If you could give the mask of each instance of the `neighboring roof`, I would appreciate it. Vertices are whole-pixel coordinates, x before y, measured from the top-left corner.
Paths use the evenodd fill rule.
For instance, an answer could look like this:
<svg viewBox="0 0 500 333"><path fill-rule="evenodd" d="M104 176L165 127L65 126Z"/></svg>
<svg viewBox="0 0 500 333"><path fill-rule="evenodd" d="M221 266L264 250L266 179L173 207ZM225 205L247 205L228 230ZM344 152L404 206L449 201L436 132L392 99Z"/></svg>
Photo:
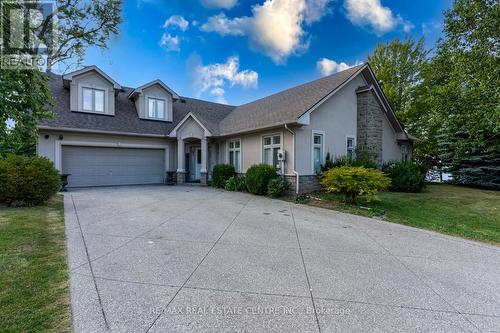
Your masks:
<svg viewBox="0 0 500 333"><path fill-rule="evenodd" d="M179 99L179 96L169 87L164 83L160 80L158 79L153 81L152 81L145 84L135 89L129 94L129 98L133 98L137 94L142 93L143 90L151 86L155 85L159 85L165 90L171 94L174 99Z"/></svg>
<svg viewBox="0 0 500 333"><path fill-rule="evenodd" d="M196 115L212 133L218 133L218 123L235 107L183 97L173 103L173 122L167 122L143 119L139 118L134 101L128 98L129 94L135 89L124 87L115 97L115 116L76 112L70 112L70 91L63 86L62 77L59 75L49 73L50 81L50 88L54 97L54 106L53 110L56 115L56 119L43 121L39 126L42 128L58 128L109 132L118 133L130 133L148 135L156 135L167 136L174 127L190 112Z"/></svg>
<svg viewBox="0 0 500 333"><path fill-rule="evenodd" d="M66 80L70 81L74 78L73 77L81 75L90 71L96 71L100 75L111 83L113 84L114 88L119 90L122 89L121 85L119 84L115 81L109 76L96 66L92 65L93 66L86 66L83 68L79 70L63 75L63 80Z"/></svg>
<svg viewBox="0 0 500 333"><path fill-rule="evenodd" d="M238 107L225 118L220 125L223 134L229 134L272 126L281 124L297 122L299 117L313 107L321 100L345 82L366 65L362 64L326 77L304 84L295 87Z"/></svg>

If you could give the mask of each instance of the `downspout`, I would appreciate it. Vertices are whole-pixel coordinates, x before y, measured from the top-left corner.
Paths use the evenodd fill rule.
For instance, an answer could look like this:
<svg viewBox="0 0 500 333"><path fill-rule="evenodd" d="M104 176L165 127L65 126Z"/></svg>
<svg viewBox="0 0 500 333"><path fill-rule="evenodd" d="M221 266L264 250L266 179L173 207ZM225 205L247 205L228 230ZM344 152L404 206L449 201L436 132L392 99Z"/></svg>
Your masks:
<svg viewBox="0 0 500 333"><path fill-rule="evenodd" d="M292 130L289 128L287 124L285 124L285 129L291 133L293 138L292 142L293 160L293 168L292 172L295 174L296 178L296 189L295 193L298 194L299 194L299 173L295 170L296 164L296 153L295 149L296 143L296 133Z"/></svg>

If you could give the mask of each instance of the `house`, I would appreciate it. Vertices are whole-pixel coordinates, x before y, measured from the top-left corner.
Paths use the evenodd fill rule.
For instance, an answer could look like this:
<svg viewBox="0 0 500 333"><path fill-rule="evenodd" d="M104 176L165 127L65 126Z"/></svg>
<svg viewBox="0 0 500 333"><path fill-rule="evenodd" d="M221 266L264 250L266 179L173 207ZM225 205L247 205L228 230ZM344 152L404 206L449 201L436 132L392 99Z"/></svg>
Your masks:
<svg viewBox="0 0 500 333"><path fill-rule="evenodd" d="M38 126L37 154L50 158L62 173L69 174L69 187L163 183L167 171L175 172L178 183L198 181L205 185L210 180L212 167L220 162L233 164L238 173L244 173L252 164L265 163L276 166L297 193L310 191L318 187L317 174L328 152L333 156L354 155L356 148L370 152L377 163L405 159L411 155L413 138L406 134L384 95L369 65L362 64L343 71L240 106L230 106L180 96L159 79L135 88L123 87L95 65L62 76L50 74L50 87L55 99L55 119L45 121Z"/></svg>

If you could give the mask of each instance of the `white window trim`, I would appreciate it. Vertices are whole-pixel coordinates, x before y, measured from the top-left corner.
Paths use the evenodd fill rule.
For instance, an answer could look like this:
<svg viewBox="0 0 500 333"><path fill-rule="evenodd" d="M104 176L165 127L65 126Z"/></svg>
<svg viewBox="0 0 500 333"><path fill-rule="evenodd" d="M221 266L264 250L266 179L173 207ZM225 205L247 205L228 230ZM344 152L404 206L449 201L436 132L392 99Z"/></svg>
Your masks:
<svg viewBox="0 0 500 333"><path fill-rule="evenodd" d="M145 116L147 119L158 120L167 120L168 116L168 107L169 109L168 101L164 98L157 97L150 95L146 95L145 98ZM157 105L156 101L160 100L163 101L164 105L164 111L163 109L164 116L163 118L155 117L150 117L149 114L149 100L151 99L155 100L155 105Z"/></svg>
<svg viewBox="0 0 500 333"><path fill-rule="evenodd" d="M323 164L325 160L325 144L326 132L324 131L316 130L312 130L311 137L311 171L313 175L315 174L314 165L314 145L315 147L314 140L314 136L317 134L322 135L322 141L321 146L322 152L321 150L322 156L321 156Z"/></svg>
<svg viewBox="0 0 500 333"><path fill-rule="evenodd" d="M347 142L348 144L348 139L353 139L353 150L354 148L353 154L353 158L355 153L356 147L356 136L354 135L346 135L345 146L345 155L347 158L348 152L348 147Z"/></svg>
<svg viewBox="0 0 500 333"><path fill-rule="evenodd" d="M279 136L280 136L280 145L272 144L267 147L272 148L274 148L279 147L282 151L283 149L283 132L275 132L273 133L272 133L261 135L261 139L260 150L261 160L260 158L261 163L264 163L264 154L263 156L264 150L264 138L268 137Z"/></svg>
<svg viewBox="0 0 500 333"><path fill-rule="evenodd" d="M105 87L95 85L83 84L79 84L78 87L78 111L81 112L99 114L109 114L108 105L108 92L109 90ZM104 95L103 106L103 111L95 111L95 90L103 91ZM84 109L84 89L88 89L92 90L92 110L88 110Z"/></svg>
<svg viewBox="0 0 500 333"><path fill-rule="evenodd" d="M242 163L242 142L241 138L233 138L226 141L226 143L227 150L226 157L227 163L230 164L230 151L238 151L240 152L239 157L239 164L240 170L236 170L235 169L236 173L241 173L242 166L241 161ZM236 142L234 141L239 141L240 143L240 148L230 148L230 142Z"/></svg>

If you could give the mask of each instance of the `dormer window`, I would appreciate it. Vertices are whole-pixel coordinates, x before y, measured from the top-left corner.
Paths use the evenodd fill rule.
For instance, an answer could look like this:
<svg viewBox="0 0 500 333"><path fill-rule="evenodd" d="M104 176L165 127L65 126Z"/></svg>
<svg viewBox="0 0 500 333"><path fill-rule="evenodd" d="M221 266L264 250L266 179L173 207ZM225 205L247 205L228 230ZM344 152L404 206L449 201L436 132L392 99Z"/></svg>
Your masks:
<svg viewBox="0 0 500 333"><path fill-rule="evenodd" d="M164 120L165 118L165 100L161 99L153 98L148 98L148 117L154 119L159 119Z"/></svg>
<svg viewBox="0 0 500 333"><path fill-rule="evenodd" d="M98 112L105 113L105 91L100 89L88 88L83 87L82 89L83 99L82 97L83 103L83 110L90 112Z"/></svg>

